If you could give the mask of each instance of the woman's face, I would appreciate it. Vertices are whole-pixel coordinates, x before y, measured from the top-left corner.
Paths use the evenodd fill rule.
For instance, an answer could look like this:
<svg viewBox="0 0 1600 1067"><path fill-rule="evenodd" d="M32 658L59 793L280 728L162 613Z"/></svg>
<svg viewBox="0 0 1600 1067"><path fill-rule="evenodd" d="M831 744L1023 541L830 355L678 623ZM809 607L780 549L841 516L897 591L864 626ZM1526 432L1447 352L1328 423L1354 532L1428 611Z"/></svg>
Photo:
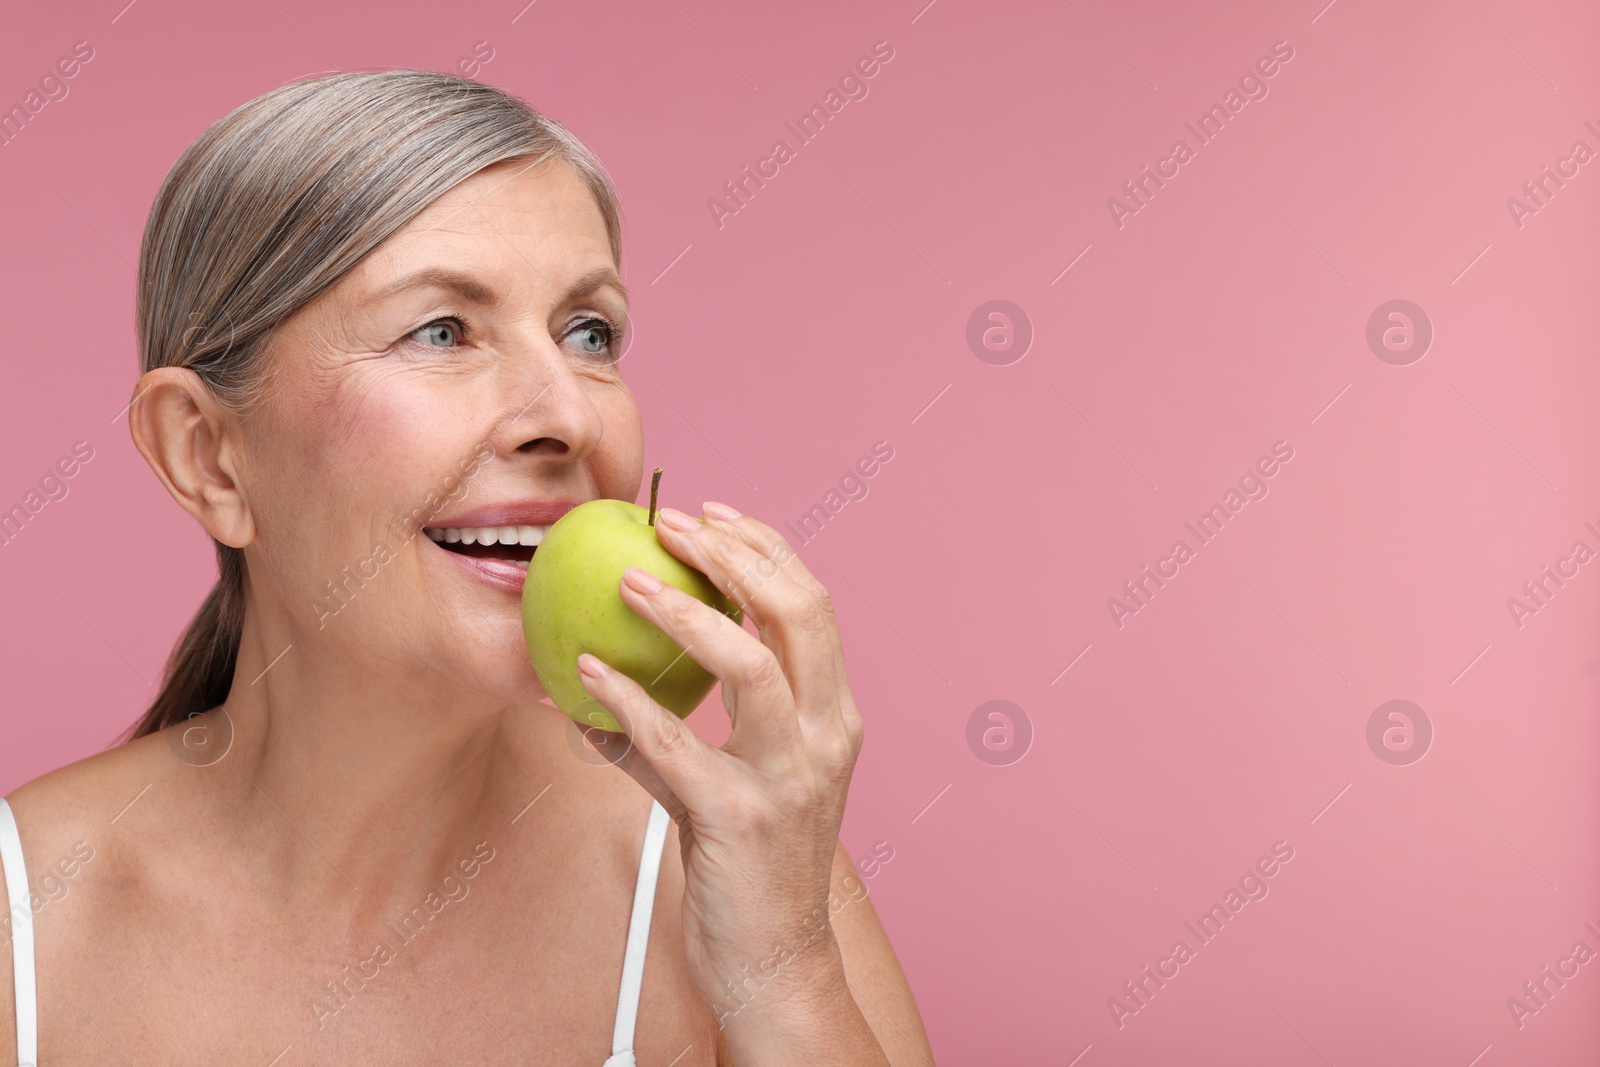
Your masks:
<svg viewBox="0 0 1600 1067"><path fill-rule="evenodd" d="M274 334L267 399L245 423L244 484L257 534L245 553L256 608L289 622L307 643L321 642L370 676L430 679L513 703L543 697L523 646L520 579L541 531L578 503L602 497L634 500L642 477L642 438L638 408L618 372L628 305L601 214L587 188L564 163L531 170L514 160L484 169L441 198Z"/></svg>

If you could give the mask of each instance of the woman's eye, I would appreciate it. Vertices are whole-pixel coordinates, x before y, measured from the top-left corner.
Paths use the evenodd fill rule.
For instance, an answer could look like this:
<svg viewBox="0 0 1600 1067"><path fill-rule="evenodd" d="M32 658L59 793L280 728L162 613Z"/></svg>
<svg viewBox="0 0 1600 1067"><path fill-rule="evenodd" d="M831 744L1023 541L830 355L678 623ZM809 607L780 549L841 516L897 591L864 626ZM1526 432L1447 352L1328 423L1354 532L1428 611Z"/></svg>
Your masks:
<svg viewBox="0 0 1600 1067"><path fill-rule="evenodd" d="M411 337L418 339L424 346L446 348L460 344L460 326L452 319L443 319L426 325L412 332Z"/></svg>
<svg viewBox="0 0 1600 1067"><path fill-rule="evenodd" d="M597 319L588 319L578 324L568 333L568 337L574 343L581 354L606 359L612 355L611 349L615 341L616 328L608 321Z"/></svg>

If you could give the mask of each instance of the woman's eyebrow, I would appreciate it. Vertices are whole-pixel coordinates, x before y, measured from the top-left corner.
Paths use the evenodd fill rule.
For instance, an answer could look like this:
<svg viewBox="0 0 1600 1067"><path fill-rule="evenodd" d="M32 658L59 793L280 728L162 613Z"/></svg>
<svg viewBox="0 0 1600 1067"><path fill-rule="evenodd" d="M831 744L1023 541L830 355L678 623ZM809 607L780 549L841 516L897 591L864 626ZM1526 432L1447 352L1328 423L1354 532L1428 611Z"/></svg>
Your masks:
<svg viewBox="0 0 1600 1067"><path fill-rule="evenodd" d="M433 287L449 289L471 302L482 304L494 304L498 297L493 290L469 275L446 268L428 266L394 281L374 294L366 303L376 303L412 288Z"/></svg>
<svg viewBox="0 0 1600 1067"><path fill-rule="evenodd" d="M498 297L495 291L469 275L448 268L426 267L396 280L375 293L367 303L375 303L410 289L426 287L444 288L453 291L468 301L481 304L492 304L497 302ZM629 299L628 289L612 267L600 267L578 278L567 294L569 299L580 299L608 286L616 289L626 303Z"/></svg>
<svg viewBox="0 0 1600 1067"><path fill-rule="evenodd" d="M615 289L622 297L625 304L629 301L629 293L620 276L610 267L602 267L589 272L578 279L568 293L569 299L577 299L590 295L599 289L609 286Z"/></svg>

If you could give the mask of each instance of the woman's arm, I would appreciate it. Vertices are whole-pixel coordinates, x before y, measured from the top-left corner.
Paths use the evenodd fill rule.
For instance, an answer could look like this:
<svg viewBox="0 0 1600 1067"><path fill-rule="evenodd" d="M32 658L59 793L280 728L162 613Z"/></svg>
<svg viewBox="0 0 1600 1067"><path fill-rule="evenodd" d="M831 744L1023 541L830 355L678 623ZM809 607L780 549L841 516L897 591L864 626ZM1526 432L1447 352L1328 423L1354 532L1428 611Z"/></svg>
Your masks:
<svg viewBox="0 0 1600 1067"><path fill-rule="evenodd" d="M678 826L685 882L682 910L686 958L696 989L715 1013L727 1054L718 1057L741 1067L826 1064L830 1067L887 1067L931 1061L908 986L838 834L863 730L846 675L842 645L828 594L774 529L721 505L706 504L704 523L668 508L657 514L657 536L666 550L702 572L741 607L755 635L701 601L634 567L626 572L619 590L624 601L719 678L732 732L721 748L711 747L632 679L585 653L577 661L585 689L621 723L632 744L618 764L669 810Z"/></svg>
<svg viewBox="0 0 1600 1067"><path fill-rule="evenodd" d="M852 996L874 1032L892 1067L931 1067L934 1063L931 1048L914 997L890 942L842 841L835 852L831 892L848 902L833 918L832 925L843 959L845 975Z"/></svg>
<svg viewBox="0 0 1600 1067"><path fill-rule="evenodd" d="M933 1055L914 997L893 949L842 841L835 849L830 885L831 930L841 966L838 995L799 1005L781 1014L788 1015L795 1030L805 1034L804 1043L813 1063L846 1064L887 1062L892 1067L934 1067ZM791 1062L799 1049L792 1038L764 1025L775 1039L769 1048L758 1034L737 1042L738 1054L729 1045L726 1028L718 1034L717 1067ZM863 1022L869 1027L877 1045L869 1045L860 1029Z"/></svg>

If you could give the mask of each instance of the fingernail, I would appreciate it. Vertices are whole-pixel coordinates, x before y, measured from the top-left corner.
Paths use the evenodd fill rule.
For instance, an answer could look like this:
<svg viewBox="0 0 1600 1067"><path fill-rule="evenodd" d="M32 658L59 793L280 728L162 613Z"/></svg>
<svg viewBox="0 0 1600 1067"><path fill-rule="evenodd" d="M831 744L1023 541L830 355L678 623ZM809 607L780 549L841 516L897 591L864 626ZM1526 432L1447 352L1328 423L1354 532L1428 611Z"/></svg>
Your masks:
<svg viewBox="0 0 1600 1067"><path fill-rule="evenodd" d="M609 668L600 660L591 654L583 653L578 657L577 664L580 672L592 678L601 678L609 673Z"/></svg>
<svg viewBox="0 0 1600 1067"><path fill-rule="evenodd" d="M661 580L649 572L637 567L630 566L625 569L623 580L629 587L642 594L648 595L656 593L664 587Z"/></svg>
<svg viewBox="0 0 1600 1067"><path fill-rule="evenodd" d="M703 504L703 509L706 514L725 520L732 520L741 517L741 513L734 509L724 504L708 501Z"/></svg>
<svg viewBox="0 0 1600 1067"><path fill-rule="evenodd" d="M698 525L694 519L683 512L670 508L661 508L656 518L658 522L672 529L682 532L693 532Z"/></svg>

